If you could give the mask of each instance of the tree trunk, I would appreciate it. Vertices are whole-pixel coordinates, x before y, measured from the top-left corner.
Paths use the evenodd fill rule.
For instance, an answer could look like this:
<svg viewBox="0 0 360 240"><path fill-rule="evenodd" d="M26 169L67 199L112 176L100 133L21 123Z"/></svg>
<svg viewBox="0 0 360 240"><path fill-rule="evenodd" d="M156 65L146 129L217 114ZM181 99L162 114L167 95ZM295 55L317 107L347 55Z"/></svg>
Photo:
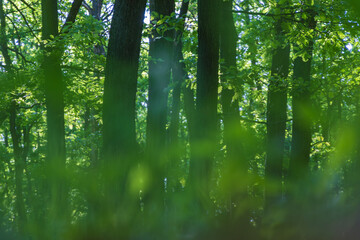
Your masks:
<svg viewBox="0 0 360 240"><path fill-rule="evenodd" d="M8 50L8 41L6 33L6 27L7 27L4 10L4 4L3 0L0 0L0 30L0 46L1 52L3 56L5 64L5 69L10 75L12 72L12 62L9 55Z"/></svg>
<svg viewBox="0 0 360 240"><path fill-rule="evenodd" d="M351 160L351 164L344 169L344 188L346 192L351 192L351 200L357 202L360 196L360 191L359 182L360 178L359 174L360 170L360 129L359 125L360 119L360 86L357 86L354 92L355 98L354 96L355 114L354 119L352 124L356 135L355 142L353 145L353 154Z"/></svg>
<svg viewBox="0 0 360 240"><path fill-rule="evenodd" d="M167 16L171 22L171 15L175 10L175 4L174 0L150 0L150 11L152 16L154 16L154 21L158 21L155 27L152 32L153 36L150 37L149 50L149 78L148 107L146 133L146 166L150 170L152 181L147 192L144 195L144 209L146 217L150 218L159 219L156 221L161 222L163 218L164 209L166 168L168 151L164 150L168 147L166 140L166 129L168 110L168 91L171 74L171 68L173 57L173 45L174 31L165 29L169 27L166 21L160 24L159 21Z"/></svg>
<svg viewBox="0 0 360 240"><path fill-rule="evenodd" d="M174 231L175 228L170 226L181 226L181 213L186 209L186 205L184 202L185 192L182 191L183 187L180 180L183 174L180 169L182 156L182 149L184 142L180 143L179 139L184 140L184 137L180 137L179 136L179 132L181 99L181 92L187 75L184 64L182 51L183 45L182 38L184 30L186 17L188 10L190 1L183 0L177 20L182 20L183 24L180 29L177 29L175 33L173 49L172 70L172 84L174 87L172 93L172 101L170 121L168 132L169 132L168 145L168 160L166 176L167 181L166 184L166 219L168 231ZM169 232L169 234L174 234L174 232ZM191 101L194 101L193 96Z"/></svg>
<svg viewBox="0 0 360 240"><path fill-rule="evenodd" d="M90 13L93 17L99 21L101 21L101 11L103 4L103 0L92 0L92 6L91 10L92 10ZM94 53L100 55L105 55L105 50L103 45L101 44L96 44L94 47Z"/></svg>
<svg viewBox="0 0 360 240"><path fill-rule="evenodd" d="M85 123L84 128L86 135L94 135L97 133L99 124L96 120L95 116L97 113L95 109L91 105L93 101L89 100L85 105ZM90 161L90 167L95 170L93 166L98 165L99 151L99 146L94 141L90 141L90 148L91 150L89 155ZM92 8L89 9L89 14L95 18L96 20L101 21L101 11L103 4L103 0L92 0ZM97 43L93 47L93 52L97 55L105 55L105 50L102 44ZM97 81L101 82L99 73L93 73Z"/></svg>
<svg viewBox="0 0 360 240"><path fill-rule="evenodd" d="M56 228L53 221L58 221L63 223L67 222L69 216L66 202L67 198L66 175L65 160L66 162L65 141L64 112L64 86L61 68L61 57L64 51L64 46L59 44L55 45L53 40L59 36L59 28L57 0L41 0L42 20L42 39L47 42L42 46L44 52L42 66L43 74L45 85L45 92L47 115L47 141L46 168L45 173L47 180L49 198L49 210L47 214L53 233L59 233L63 230ZM74 0L61 32L63 34L67 33L75 19L83 0Z"/></svg>
<svg viewBox="0 0 360 240"><path fill-rule="evenodd" d="M285 41L285 32L282 26L286 20L279 16L275 21L275 39L277 47L274 50L272 58L271 76L269 81L267 107L267 151L265 169L265 176L266 180L265 187L265 210L269 210L272 205L278 205L282 199L282 167L284 155L284 150L285 134L287 115L287 79L289 70L290 46ZM284 7L279 5L278 8Z"/></svg>
<svg viewBox="0 0 360 240"><path fill-rule="evenodd" d="M8 130L6 127L4 130L4 144L5 148L9 147L9 135Z"/></svg>
<svg viewBox="0 0 360 240"><path fill-rule="evenodd" d="M195 212L199 211L200 222L207 220L213 215L212 203L209 196L211 180L211 171L215 153L217 147L218 129L217 103L218 95L218 75L219 53L219 13L220 1L216 0L211 1L199 0L198 3L198 55L197 78L196 103L195 124L195 129L194 136L196 145L191 147L195 158L191 159L189 172L190 176L189 183L195 206Z"/></svg>
<svg viewBox="0 0 360 240"><path fill-rule="evenodd" d="M166 162L166 153L164 150L166 146L166 133L168 94L168 90L171 73L171 67L173 52L173 41L168 39L173 39L174 35L173 31L167 30L161 35L157 30L168 27L166 22L156 26L153 32L153 38L150 38L149 63L149 85L148 108L147 118L146 141L146 150L149 163L153 171L154 176L158 176L154 187L163 191L165 174L164 170ZM168 17L174 12L175 4L173 0L152 0L150 3L150 10L152 15L156 14L155 20L159 20L163 17Z"/></svg>
<svg viewBox="0 0 360 240"><path fill-rule="evenodd" d="M290 186L290 189L295 189L300 190L298 185L300 180L304 181L308 175L310 169L309 168L311 144L311 130L313 122L311 96L311 68L314 40L310 37L307 45L303 47L305 49L308 59L305 61L302 56L298 56L295 60L294 65L292 99L292 106L293 118L292 131L291 154L289 170L289 179L291 182L297 186ZM309 29L314 30L316 26L315 13L312 9L307 14L306 24ZM304 192L302 190L300 195L304 196Z"/></svg>
<svg viewBox="0 0 360 240"><path fill-rule="evenodd" d="M49 214L51 221L59 220L60 221L64 220L66 209L65 170L65 140L64 117L64 96L63 98L64 85L62 79L62 73L60 65L61 59L61 52L59 48L51 45L52 38L58 36L58 23L57 0L42 0L42 38L50 43L43 45L44 53L44 58L42 64L43 71L45 82L45 91L47 115L47 163L46 174L50 193Z"/></svg>
<svg viewBox="0 0 360 240"><path fill-rule="evenodd" d="M168 180L170 188L177 189L180 184L178 181L179 175L177 169L180 163L180 156L179 133L179 122L181 91L182 85L186 77L185 64L181 61L183 60L182 49L183 46L182 41L182 34L184 30L185 20L189 5L189 1L183 1L181 7L180 12L178 18L182 18L184 22L182 29L177 30L175 34L174 49L172 68L172 76L174 88L173 87L172 101L171 116L169 130L169 142L170 158Z"/></svg>
<svg viewBox="0 0 360 240"><path fill-rule="evenodd" d="M223 110L224 132L224 142L226 146L227 154L227 159L232 159L239 158L238 154L238 150L241 146L237 133L239 132L240 120L238 99L233 100L234 94L234 90L226 86L226 83L231 84L231 78L235 76L237 71L236 66L236 55L237 33L234 24L232 13L232 1L222 2L222 25L220 33L220 46L221 56L224 60L224 62L221 66L222 78L223 85L221 97L221 101Z"/></svg>
<svg viewBox="0 0 360 240"><path fill-rule="evenodd" d="M17 217L16 221L17 223L18 231L23 235L26 226L27 220L24 198L23 193L23 174L24 166L25 162L22 161L22 150L20 144L20 133L16 130L21 127L16 125L16 102L13 98L10 103L9 111L10 133L12 141L14 155L15 165L15 196L16 194L15 202ZM10 56L8 52L8 39L6 33L6 22L4 10L4 5L3 0L0 0L0 25L1 29L0 34L0 44L1 52L5 61L5 69L7 73L10 80L13 81L11 84L15 90L15 82L12 62ZM8 145L7 135L4 144Z"/></svg>
<svg viewBox="0 0 360 240"><path fill-rule="evenodd" d="M147 148L148 152L153 152L157 154L162 151L165 146L166 140L166 128L165 128L167 120L167 106L168 92L167 90L171 74L172 51L173 45L172 47L173 42L165 38L173 38L174 32L168 30L162 35L153 30L154 37L150 39L150 46L149 55L151 59L149 62L149 94L148 105L147 128ZM150 10L152 14L157 13L159 16L154 19L160 20L160 16L168 16L174 12L174 1L162 0L152 0L150 4ZM155 27L159 29L161 27L168 27L164 24Z"/></svg>
<svg viewBox="0 0 360 240"><path fill-rule="evenodd" d="M110 207L127 207L120 205L124 199L127 183L127 177L131 167L135 165L131 161L136 158L137 148L135 129L135 103L137 84L137 79L140 50L141 37L145 7L146 0L116 0L114 7L114 14L112 19L106 64L104 93L103 114L103 141L104 169L103 175L106 187L106 192L111 195L109 208L115 211Z"/></svg>
<svg viewBox="0 0 360 240"><path fill-rule="evenodd" d="M242 127L240 124L239 99L233 99L235 93L234 88L229 88L233 83L230 81L235 78L237 74L236 58L237 52L237 41L238 37L234 23L232 12L232 7L233 1L226 1L222 3L221 27L220 34L220 51L223 62L221 65L222 79L221 77L222 84L221 101L223 113L223 126L224 124L223 140L226 147L226 156L224 164L225 167L222 178L224 182L223 189L229 199L230 204L229 211L231 227L232 231L236 231L240 226L243 236L247 236L246 231L250 231L250 210L248 207L249 202L248 195L248 160L244 152L244 147L241 138ZM235 212L237 208L244 209L241 214Z"/></svg>
<svg viewBox="0 0 360 240"><path fill-rule="evenodd" d="M27 219L24 200L23 189L23 174L25 161L23 161L22 154L22 150L20 146L20 134L16 129L20 127L16 125L16 103L14 99L10 105L10 131L13 145L15 164L15 183L16 205L17 213L18 217L17 221L19 232L23 234L25 226Z"/></svg>
<svg viewBox="0 0 360 240"><path fill-rule="evenodd" d="M194 94L195 96L193 89L191 88L191 84L186 84L185 86L184 84L182 91L183 91L184 105L184 111L187 121L188 134L190 150L190 161L195 158L194 154L195 150L195 108ZM183 65L183 69L185 69L185 65L182 61L181 64ZM181 60L183 60L183 56L181 56Z"/></svg>

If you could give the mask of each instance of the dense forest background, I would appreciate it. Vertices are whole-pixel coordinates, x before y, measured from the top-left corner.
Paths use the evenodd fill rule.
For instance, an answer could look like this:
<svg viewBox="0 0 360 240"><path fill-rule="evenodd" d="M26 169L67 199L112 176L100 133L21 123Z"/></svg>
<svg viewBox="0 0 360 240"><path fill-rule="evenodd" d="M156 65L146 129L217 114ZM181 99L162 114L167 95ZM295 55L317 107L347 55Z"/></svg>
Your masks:
<svg viewBox="0 0 360 240"><path fill-rule="evenodd" d="M360 239L360 21L360 3L356 0L152 0L58 0L0 0L0 239L84 239L292 239Z"/></svg>

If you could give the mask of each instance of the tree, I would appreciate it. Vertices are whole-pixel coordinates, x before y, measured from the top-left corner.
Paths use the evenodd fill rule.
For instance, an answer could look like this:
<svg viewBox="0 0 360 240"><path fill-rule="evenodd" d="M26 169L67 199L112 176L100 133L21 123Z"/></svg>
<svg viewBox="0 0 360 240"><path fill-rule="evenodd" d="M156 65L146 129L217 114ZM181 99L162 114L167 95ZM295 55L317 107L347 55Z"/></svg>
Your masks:
<svg viewBox="0 0 360 240"><path fill-rule="evenodd" d="M237 61L236 63L238 37L232 12L233 6L233 1L223 1L221 8L220 50L220 55L223 62L220 64L221 76L221 102L223 118L223 141L226 148L226 155L224 161L224 169L222 174L223 188L223 194L229 198L229 220L226 224L233 225L229 228L233 232L240 228L239 235L246 237L252 229L249 224L250 214L248 188L251 184L248 172L249 166L249 158L245 153L246 143L242 143L244 132L244 127L240 122L239 97L235 97L235 89L242 91L236 95L241 97L243 90L244 80L239 80L238 77ZM236 89L234 85L238 86Z"/></svg>
<svg viewBox="0 0 360 240"><path fill-rule="evenodd" d="M65 163L66 159L65 144L64 109L64 85L62 77L61 62L61 58L64 51L63 46L60 46L53 40L59 36L58 21L57 0L41 0L42 16L42 37L44 41L43 47L44 53L42 64L43 74L45 82L45 92L47 115L47 164L46 173L49 191L50 210L49 217L52 221L52 227L54 227L54 220L64 221L67 217L66 204L67 193L66 186ZM74 22L82 2L82 0L74 0L64 26L68 26ZM67 27L63 32L69 31Z"/></svg>
<svg viewBox="0 0 360 240"><path fill-rule="evenodd" d="M292 95L292 109L293 117L291 151L291 155L289 171L289 178L294 184L298 184L300 180L306 178L309 172L310 155L311 145L311 133L313 121L312 113L311 92L311 72L312 54L314 43L313 35L310 35L308 41L302 47L298 46L294 47L298 49L296 54L301 54L302 51L304 55L297 56L294 62L293 84ZM314 32L316 25L315 17L316 13L314 9L310 6L305 6L305 11L307 15L305 22L305 27Z"/></svg>
<svg viewBox="0 0 360 240"><path fill-rule="evenodd" d="M150 9L151 13L154 17L155 27L153 30L149 46L149 55L150 59L149 64L149 81L148 106L146 136L146 149L150 164L154 166L154 175L162 176L155 181L158 187L163 185L165 163L166 159L164 149L166 146L166 127L168 110L167 106L168 102L168 90L171 74L171 66L173 54L173 44L174 32L171 28L170 24L174 16L174 1L162 0L152 0L150 3Z"/></svg>
<svg viewBox="0 0 360 240"><path fill-rule="evenodd" d="M149 51L148 74L149 78L148 99L146 130L146 161L145 165L150 171L152 180L148 190L144 194L144 199L145 217L153 216L160 221L164 213L165 185L167 157L168 152L165 150L167 146L167 130L166 130L168 111L168 107L169 85L171 77L171 68L173 56L173 47L174 31L171 26L175 15L175 0L150 0L150 13L153 18L154 28L149 39Z"/></svg>
<svg viewBox="0 0 360 240"><path fill-rule="evenodd" d="M241 149L241 144L239 141L237 134L239 130L240 118L238 99L234 99L235 90L230 88L231 84L231 80L235 78L237 73L236 58L237 33L234 24L232 14L232 1L227 1L222 3L222 17L221 21L222 25L220 39L220 47L221 57L225 62L221 65L222 75L222 83L221 101L223 110L224 132L224 141L227 147L227 153L228 159L238 158L237 149Z"/></svg>
<svg viewBox="0 0 360 240"><path fill-rule="evenodd" d="M218 93L219 40L219 14L218 10L220 6L220 2L216 0L210 2L202 0L198 0L198 51L197 74L196 97L195 129L194 136L196 145L191 148L194 153L194 158L190 160L189 179L189 183L196 211L199 213L200 221L204 221L206 216L211 217L213 208L209 194L210 192L212 167L215 155L215 151L217 147L218 127L217 103ZM208 211L209 215L206 214Z"/></svg>
<svg viewBox="0 0 360 240"><path fill-rule="evenodd" d="M57 0L44 0L42 3L42 35L44 40L48 41L44 46L44 59L42 64L44 72L47 115L47 121L48 131L47 135L48 141L48 148L47 152L48 164L47 175L49 176L51 200L51 204L50 205L52 210L59 211L59 209L54 206L64 206L66 199L66 192L63 180L63 176L65 169L65 141L64 118L64 106L63 93L64 89L60 64L61 57L58 49L51 44L52 39L58 35L58 25ZM59 218L63 211L59 212L53 212L54 217Z"/></svg>
<svg viewBox="0 0 360 240"><path fill-rule="evenodd" d="M146 0L129 0L123 1L117 0L114 6L114 15L112 19L106 63L104 93L103 116L103 149L104 167L103 176L105 187L105 193L111 194L111 198L107 199L109 206L108 210L112 211L119 208L126 209L125 197L129 190L128 185L128 174L131 168L136 165L131 160L136 158L137 154L137 147L135 131L135 101L141 37Z"/></svg>
<svg viewBox="0 0 360 240"><path fill-rule="evenodd" d="M287 239L291 238L328 239L352 239L358 235L359 195L359 97L359 15L344 2L357 6L356 1L305 0L281 1L269 0L199 1L177 0L166 1L126 0L43 1L31 0L9 0L0 2L0 239L142 239Z"/></svg>
<svg viewBox="0 0 360 240"><path fill-rule="evenodd" d="M290 47L286 40L286 33L284 26L286 23L285 19L281 15L276 18L274 25L275 31L275 47L273 50L271 69L271 75L268 88L267 111L267 142L265 174L266 179L265 194L265 209L269 209L272 205L276 205L280 203L282 196L282 177L283 173L282 169L284 153L285 132L287 117L287 79L289 71L290 57ZM284 8L289 5L286 3L276 5L277 9L280 14L284 12Z"/></svg>
<svg viewBox="0 0 360 240"><path fill-rule="evenodd" d="M171 112L169 128L168 132L169 145L169 171L170 169L169 175L176 175L172 178L169 176L169 188L178 188L179 183L175 169L180 160L180 149L181 147L179 143L179 123L181 99L181 94L182 86L186 84L187 73L186 72L183 55L182 51L183 45L182 39L185 25L185 21L189 6L190 1L182 1L179 15L176 20L183 21L180 29L176 29L174 40L173 52L172 73L172 82L173 86L172 97ZM191 100L193 101L193 97Z"/></svg>
<svg viewBox="0 0 360 240"><path fill-rule="evenodd" d="M17 222L17 227L19 232L23 235L27 222L27 218L23 196L23 175L25 160L22 155L26 153L25 151L26 147L21 148L20 143L21 134L18 129L20 128L16 121L17 119L16 114L17 108L16 97L12 95L11 101L9 105L9 113L10 131L12 142L14 155L15 165L15 186L16 200ZM4 58L5 64L5 69L9 80L11 81L12 91L15 91L15 75L11 58L9 54L8 45L8 40L6 32L6 23L4 9L4 5L2 0L0 0L0 25L1 29L0 36L0 46L1 52ZM24 133L25 138L26 133Z"/></svg>

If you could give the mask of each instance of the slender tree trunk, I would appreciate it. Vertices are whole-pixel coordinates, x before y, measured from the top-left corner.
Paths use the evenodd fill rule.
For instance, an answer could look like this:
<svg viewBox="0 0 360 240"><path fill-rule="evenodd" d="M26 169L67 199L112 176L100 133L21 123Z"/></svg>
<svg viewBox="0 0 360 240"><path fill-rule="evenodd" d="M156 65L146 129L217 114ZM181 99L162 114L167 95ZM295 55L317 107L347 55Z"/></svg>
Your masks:
<svg viewBox="0 0 360 240"><path fill-rule="evenodd" d="M20 138L21 136L17 129L21 126L16 126L16 112L17 108L15 99L12 99L10 103L9 112L10 131L12 142L14 155L15 165L15 194L16 196L15 203L17 215L17 219L16 219L18 230L23 235L26 226L27 220L24 198L23 193L23 177L24 163L21 155L22 151L20 144ZM6 33L6 22L4 10L4 5L3 0L0 0L0 44L1 52L5 61L5 69L8 75L9 79L11 79L13 88L15 88L15 84L13 68L12 62L10 56L8 52L8 39ZM6 138L5 145L8 145L8 141Z"/></svg>
<svg viewBox="0 0 360 240"><path fill-rule="evenodd" d="M236 76L237 69L236 68L236 55L237 33L234 24L232 13L232 1L222 2L222 25L220 33L221 33L220 37L221 39L220 43L221 58L223 58L225 62L221 65L223 88L222 87L221 101L223 110L224 132L224 142L226 146L228 159L232 159L239 158L238 151L241 146L237 133L240 131L240 120L238 99L233 99L235 93L233 89L226 86L231 81L232 77Z"/></svg>
<svg viewBox="0 0 360 240"><path fill-rule="evenodd" d="M183 132L180 133L182 137L179 138L179 117L181 104L181 92L185 82L187 75L184 64L182 51L183 45L182 38L185 26L185 21L189 6L190 1L183 0L177 20L183 19L183 26L175 32L173 51L172 74L172 81L173 87L171 112L169 129L169 142L168 148L169 152L168 156L167 172L166 205L167 213L166 215L167 227L170 234L178 234L176 233L183 222L181 215L186 208L186 204L184 201L185 193L179 180L182 175L180 170L182 149L184 142L180 143L179 139L184 140ZM194 101L193 96L191 101ZM177 226L175 228L171 226Z"/></svg>
<svg viewBox="0 0 360 240"><path fill-rule="evenodd" d="M359 174L360 170L360 129L359 125L360 119L360 86L357 86L354 92L355 98L355 116L353 121L353 127L356 132L356 136L353 151L352 162L350 166L344 169L344 187L345 191L351 192L351 200L357 202L360 196L360 191L359 182L360 178Z"/></svg>
<svg viewBox="0 0 360 240"><path fill-rule="evenodd" d="M17 213L18 217L17 221L19 232L23 234L27 219L23 191L23 174L25 162L23 161L22 154L22 150L20 146L20 134L17 129L20 126L16 126L16 103L14 99L10 105L10 130L11 134L14 153L15 165L15 183L16 205Z"/></svg>
<svg viewBox="0 0 360 240"><path fill-rule="evenodd" d="M49 198L49 210L47 214L51 228L51 234L55 235L54 238L60 237L62 231L61 227L55 227L55 221L63 223L68 223L68 217L69 217L67 205L66 169L65 164L66 157L65 146L64 108L64 86L61 67L61 57L65 49L63 45L59 45L54 46L53 38L59 37L59 26L57 0L41 0L42 20L42 39L48 41L42 46L44 52L42 66L43 74L45 85L45 92L47 115L47 141L46 170L45 174L47 178L47 183ZM74 0L61 32L63 34L68 33L69 28L75 19L83 0Z"/></svg>
<svg viewBox="0 0 360 240"><path fill-rule="evenodd" d="M168 179L169 179L169 186L176 189L179 184L178 179L178 175L176 172L177 167L180 163L180 159L179 132L179 123L181 88L186 76L185 68L184 63L180 61L183 60L182 49L183 46L182 41L182 34L184 30L185 20L189 5L189 1L183 1L181 7L178 19L179 18L183 18L184 23L181 29L177 30L175 34L174 49L172 68L172 75L173 83L174 87L172 97L172 103L170 124L169 129L170 159L169 169L170 171Z"/></svg>
<svg viewBox="0 0 360 240"><path fill-rule="evenodd" d="M290 186L290 189L301 191L301 196L304 197L304 192L299 188L300 180L304 182L309 172L309 168L311 144L311 130L313 122L311 96L311 66L314 41L311 37L308 40L308 44L304 47L309 59L304 60L302 56L297 57L294 62L293 84L292 95L292 106L293 118L292 131L291 154L289 170L289 180L297 186ZM316 26L315 16L315 12L309 9L308 15L306 21L307 27L312 30L314 30Z"/></svg>
<svg viewBox="0 0 360 240"><path fill-rule="evenodd" d="M32 125L30 125L23 128L23 143L22 158L22 162L24 166L23 170L25 170L26 184L27 196L27 201L26 201L28 206L34 208L34 194L32 182L31 173L27 167L26 163L29 155L29 151L31 151L31 131ZM34 216L31 216L32 219L34 219Z"/></svg>
<svg viewBox="0 0 360 240"><path fill-rule="evenodd" d="M93 101L89 100L85 103L84 124L84 131L86 136L93 135L97 134L99 124L94 116L96 115L96 110L92 107ZM89 155L90 161L90 167L93 173L97 170L94 165L98 165L99 151L99 147L97 143L95 143L92 138L89 143L90 151ZM96 20L101 21L101 11L103 4L103 0L92 0L92 7L88 6L85 4L88 11L90 15L96 19ZM105 55L105 50L102 44L96 43L93 47L93 53L97 55ZM94 73L95 81L100 81L100 77L99 73ZM91 74L87 72L86 74ZM91 201L90 199L87 201Z"/></svg>
<svg viewBox="0 0 360 240"><path fill-rule="evenodd" d="M224 193L228 194L230 204L229 209L230 216L228 226L231 231L236 231L240 226L243 236L247 236L247 232L251 229L250 224L250 210L248 206L249 201L248 196L248 160L244 153L244 147L240 138L242 133L240 122L239 99L233 99L235 94L234 88L227 87L232 84L231 80L237 75L236 57L237 53L237 41L238 37L234 23L232 12L232 7L233 1L223 1L222 6L220 40L220 51L223 62L221 65L222 78L221 79L222 83L221 101L223 113L223 126L224 124L223 140L226 146L226 156L224 164L225 167L222 178L226 184L224 186ZM237 208L244 209L241 214L235 212ZM234 182L236 182L236 187L233 186Z"/></svg>
<svg viewBox="0 0 360 240"><path fill-rule="evenodd" d="M49 44L45 44L43 49L45 53L42 65L45 82L45 91L47 115L47 152L46 173L50 194L50 209L49 216L52 221L58 220L63 221L64 217L66 205L65 170L65 140L64 117L64 96L63 98L64 85L62 79L62 73L60 65L61 57L60 49ZM52 37L58 36L58 23L57 0L42 0L42 38L52 43Z"/></svg>
<svg viewBox="0 0 360 240"><path fill-rule="evenodd" d="M4 145L6 148L9 147L9 133L7 128L5 128L4 131Z"/></svg>
<svg viewBox="0 0 360 240"><path fill-rule="evenodd" d="M222 85L221 100L223 115L223 122L224 126L223 141L226 146L225 171L223 179L229 179L224 181L229 183L234 180L237 182L238 186L244 183L246 183L248 166L242 149L243 147L240 138L241 127L240 124L240 116L238 99L233 99L235 92L233 88L227 87L232 84L231 80L236 76L237 72L236 59L237 39L238 39L232 14L232 5L233 1L222 2L222 6L220 38L220 48L221 58L225 61L221 65L222 79L221 77ZM236 205L240 207L242 203L246 204L247 187L245 186L240 187L241 192L231 186L224 186L229 197L230 205L229 207L231 218L236 218L240 216L233 216L233 206ZM231 176L241 176L241 179L234 179L230 180ZM240 174L237 174L232 171L241 172Z"/></svg>
<svg viewBox="0 0 360 240"><path fill-rule="evenodd" d="M90 13L93 17L99 21L101 21L101 11L103 4L103 0L92 0L92 7ZM105 51L104 46L100 44L96 44L94 47L94 53L100 55L105 55Z"/></svg>
<svg viewBox="0 0 360 240"><path fill-rule="evenodd" d="M149 88L148 109L147 118L146 141L146 150L149 163L152 167L154 176L158 176L153 184L155 184L154 188L161 189L163 192L165 174L164 170L166 162L166 153L164 150L166 146L166 127L168 110L167 106L168 102L168 90L171 73L171 68L173 53L173 41L169 41L174 38L174 31L167 30L162 34L160 34L155 30L168 27L165 22L154 29L153 34L153 38L150 38L150 47L149 54L150 58L149 65ZM163 17L168 17L174 12L175 4L173 0L150 0L150 10L152 15L156 14L155 20L159 20Z"/></svg>
<svg viewBox="0 0 360 240"><path fill-rule="evenodd" d="M167 120L167 106L168 92L167 90L171 74L172 50L172 46L173 42L165 38L173 38L173 31L165 31L162 37L156 30L153 31L154 37L150 39L150 47L149 54L151 59L149 62L149 94L148 105L147 128L147 151L151 156L151 152L158 154L162 151L166 143L166 128L165 128ZM162 0L152 0L150 3L150 10L152 14L157 13L159 16L154 19L160 20L160 16L169 16L174 12L174 1ZM164 24L161 26L157 26L158 30L161 27L168 27Z"/></svg>
<svg viewBox="0 0 360 240"><path fill-rule="evenodd" d="M287 80L289 69L290 46L285 41L285 32L282 26L285 20L281 17L278 17L275 21L275 40L278 47L274 49L272 60L271 75L268 88L267 113L267 151L265 169L266 184L265 187L265 211L271 209L271 206L279 204L282 198L282 167L284 155L284 150L285 134L287 115ZM277 6L281 9L284 5Z"/></svg>
<svg viewBox="0 0 360 240"><path fill-rule="evenodd" d="M290 225L298 226L302 229L306 229L308 222L306 213L311 207L316 208L317 204L314 200L313 196L316 191L310 182L309 173L310 175L310 155L312 136L313 115L311 97L311 66L314 41L311 35L308 40L308 44L303 47L309 59L304 60L301 56L297 57L294 62L292 98L292 109L293 115L292 136L290 162L288 180L288 193L289 205L291 209L290 215L292 220L288 221ZM315 11L308 5L305 10L307 16L305 20L306 25L309 29L314 30L316 26L315 15ZM304 232L301 237L304 238L308 233Z"/></svg>
<svg viewBox="0 0 360 240"><path fill-rule="evenodd" d="M173 57L173 45L174 31L165 29L169 26L166 21L156 25L152 32L153 36L150 38L149 53L149 78L148 107L146 133L146 164L150 171L152 180L147 193L144 194L144 210L146 219L151 217L157 220L162 229L163 214L165 213L165 189L166 167L168 160L168 152L165 150L168 146L166 140L167 136L166 128L168 112L168 91L171 74L171 68ZM150 0L150 11L156 22L165 17L173 18L170 16L175 10L175 4L174 0ZM153 230L158 228L151 227Z"/></svg>
<svg viewBox="0 0 360 240"><path fill-rule="evenodd" d="M85 104L84 125L84 131L86 135L89 139L88 146L91 149L88 155L90 163L87 173L88 177L91 179L86 186L85 195L87 202L88 208L87 212L88 212L87 216L89 228L93 228L93 226L97 224L97 212L99 209L99 205L101 205L102 200L97 193L101 191L100 189L101 187L96 183L100 181L101 176L99 176L98 172L101 165L99 155L101 149L101 145L96 142L94 136L98 135L99 128L99 124L96 117L97 111L93 106L94 102L88 99ZM103 0L91 0L92 6L93 7L87 6L86 7L89 13L95 20L101 21L101 12L103 4ZM104 47L101 43L95 43L92 50L94 54L99 55L106 55ZM99 73L93 73L94 77L92 81L99 82L101 81ZM92 68L95 68L95 64L93 64ZM95 185L99 188L94 188Z"/></svg>
<svg viewBox="0 0 360 240"><path fill-rule="evenodd" d="M195 212L198 212L199 222L209 220L213 213L213 208L210 198L211 171L215 152L217 147L218 129L217 103L218 95L218 75L219 53L219 13L220 1L216 0L209 1L203 0L198 0L198 55L197 78L196 103L195 124L195 130L194 135L196 145L191 147L195 158L191 159L189 172L190 176L189 183L192 195L194 198Z"/></svg>
<svg viewBox="0 0 360 240"><path fill-rule="evenodd" d="M13 68L11 59L9 55L8 48L8 39L6 33L6 27L7 27L4 10L4 4L3 0L0 0L0 45L1 52L3 56L5 64L5 69L7 73L12 74Z"/></svg>
<svg viewBox="0 0 360 240"><path fill-rule="evenodd" d="M184 105L184 111L187 121L188 137L190 149L190 159L194 159L194 155L195 149L193 149L195 146L195 140L194 136L195 132L195 110L194 91L192 88L191 84L185 82L189 80L187 75L186 68L184 61L184 57L182 51L179 51L180 45L182 49L182 42L178 42L176 46L175 51L175 55L176 61L177 66L175 67L174 74L174 79L179 72L183 77L183 81L186 84L182 84L182 88ZM184 10L186 3L190 3L190 1L186 2L184 1L182 6L182 10Z"/></svg>
<svg viewBox="0 0 360 240"><path fill-rule="evenodd" d="M183 93L184 103L184 112L187 120L188 136L189 143L190 149L190 159L194 159L195 158L194 154L195 150L195 110L194 92L190 84L185 84L182 89ZM182 62L181 64L183 65L183 69L185 69L185 64ZM182 55L181 60L183 60L183 56Z"/></svg>
<svg viewBox="0 0 360 240"><path fill-rule="evenodd" d="M101 12L103 4L103 0L92 0L92 10L91 15L96 19L101 22ZM89 129L92 134L96 134L98 130L98 123L95 117L96 113L95 109L90 107L89 112L89 123L90 127ZM97 164L98 163L99 153L99 148L97 144L93 142L92 141L91 148L90 157L91 165L93 166ZM105 50L103 45L98 43L98 44L94 45L94 53L98 55L105 55ZM94 74L96 75L98 81L100 81L100 77L98 73Z"/></svg>

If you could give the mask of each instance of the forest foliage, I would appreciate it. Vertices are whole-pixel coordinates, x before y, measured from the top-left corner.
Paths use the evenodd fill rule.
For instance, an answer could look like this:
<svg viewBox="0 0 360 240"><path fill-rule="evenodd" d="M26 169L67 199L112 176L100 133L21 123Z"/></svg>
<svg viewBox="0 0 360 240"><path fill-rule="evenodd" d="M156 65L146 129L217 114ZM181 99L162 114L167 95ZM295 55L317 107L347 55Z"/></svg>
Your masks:
<svg viewBox="0 0 360 240"><path fill-rule="evenodd" d="M67 1L45 0L0 0L0 239L360 239L360 207L360 43L359 0L211 0L81 0Z"/></svg>

